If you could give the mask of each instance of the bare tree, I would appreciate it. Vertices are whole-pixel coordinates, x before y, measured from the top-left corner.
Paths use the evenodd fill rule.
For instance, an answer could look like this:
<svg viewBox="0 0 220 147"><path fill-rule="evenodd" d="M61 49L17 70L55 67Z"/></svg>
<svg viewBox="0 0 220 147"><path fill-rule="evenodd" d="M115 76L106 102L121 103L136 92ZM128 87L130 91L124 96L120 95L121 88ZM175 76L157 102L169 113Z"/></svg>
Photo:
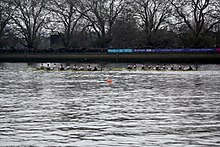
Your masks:
<svg viewBox="0 0 220 147"><path fill-rule="evenodd" d="M85 13L84 10L82 10L80 6L80 2L77 0L51 0L51 5L49 9L51 9L53 13L54 19L54 23L60 24L61 27L60 28L56 28L56 31L64 35L61 35L65 47L69 48L71 45L72 44L71 41L75 31L76 31L77 27L78 24L81 19L83 14Z"/></svg>
<svg viewBox="0 0 220 147"><path fill-rule="evenodd" d="M106 47L111 40L112 38L112 29L117 19L120 15L121 14L124 7L125 1L123 0L90 0L88 1L82 1L82 3L87 10L88 8L88 11L84 14L84 18L90 23L90 27L92 31L96 34L100 42L99 41L101 47Z"/></svg>
<svg viewBox="0 0 220 147"><path fill-rule="evenodd" d="M208 10L211 12L207 15L209 15L209 19L208 22L213 24L208 28L212 29L212 27L214 27L213 29L214 33L216 31L220 31L220 8L219 10L220 6L220 1L218 0L212 0L210 5L211 9L212 10Z"/></svg>
<svg viewBox="0 0 220 147"><path fill-rule="evenodd" d="M48 12L45 11L45 7L47 3L47 0L13 0L16 8L15 10L15 14L13 17L13 19L16 25L16 30L20 35L20 36L24 37L25 43L23 42L21 42L25 47L30 48L36 48L37 46L37 40L40 32L45 24L46 23L47 23Z"/></svg>
<svg viewBox="0 0 220 147"><path fill-rule="evenodd" d="M215 19L214 18L214 14L216 10L213 4L214 1L206 0L172 0L171 4L172 3L176 16L177 23L179 26L184 25L185 25L187 29L185 30L189 30L192 35L192 38L191 36L190 41L192 41L192 46L197 47L198 47L201 42L202 42L201 37L204 37L215 25L219 23L219 20Z"/></svg>
<svg viewBox="0 0 220 147"><path fill-rule="evenodd" d="M11 20L13 14L12 1L10 0L1 0L0 3L0 47L2 46L3 36L5 35L6 31L6 26L9 25L9 21Z"/></svg>
<svg viewBox="0 0 220 147"><path fill-rule="evenodd" d="M133 10L136 15L138 20L139 20L140 27L144 30L147 38L147 45L152 45L152 34L156 32L160 29L166 26L166 24L171 13L171 6L168 0L135 0L131 2L131 3Z"/></svg>

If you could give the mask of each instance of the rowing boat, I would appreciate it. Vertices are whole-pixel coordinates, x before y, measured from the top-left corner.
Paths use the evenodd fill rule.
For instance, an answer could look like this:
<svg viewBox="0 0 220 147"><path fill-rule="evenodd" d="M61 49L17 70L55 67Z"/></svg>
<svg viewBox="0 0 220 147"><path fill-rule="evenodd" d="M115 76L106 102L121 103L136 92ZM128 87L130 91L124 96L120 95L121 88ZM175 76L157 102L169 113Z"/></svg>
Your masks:
<svg viewBox="0 0 220 147"><path fill-rule="evenodd" d="M60 72L64 71L77 72L91 72L106 71L194 71L196 70L192 70L182 69L183 70L175 69L174 70L168 69L156 69L158 70L154 69L140 69L142 68L138 69L140 68L134 69L129 69L121 67L116 67L118 68L100 68L96 70L82 70L78 69L80 70L66 69L62 70L55 68L57 69L48 69L32 68L32 71L48 71L46 72L55 71L62 71Z"/></svg>

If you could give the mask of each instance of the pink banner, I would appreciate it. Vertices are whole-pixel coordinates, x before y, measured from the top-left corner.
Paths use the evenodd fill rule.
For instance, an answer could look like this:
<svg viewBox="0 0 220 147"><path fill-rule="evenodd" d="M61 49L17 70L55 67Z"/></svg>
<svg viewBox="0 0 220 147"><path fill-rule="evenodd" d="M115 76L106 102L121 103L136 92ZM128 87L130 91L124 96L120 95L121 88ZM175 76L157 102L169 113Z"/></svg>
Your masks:
<svg viewBox="0 0 220 147"><path fill-rule="evenodd" d="M220 52L220 48L217 48L216 50L219 54Z"/></svg>

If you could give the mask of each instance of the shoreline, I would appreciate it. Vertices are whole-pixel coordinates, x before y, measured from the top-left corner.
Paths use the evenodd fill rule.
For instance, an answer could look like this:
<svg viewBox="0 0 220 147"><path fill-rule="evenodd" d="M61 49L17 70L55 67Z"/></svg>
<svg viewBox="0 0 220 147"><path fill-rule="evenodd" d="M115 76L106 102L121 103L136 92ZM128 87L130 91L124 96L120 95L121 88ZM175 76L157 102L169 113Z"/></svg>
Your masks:
<svg viewBox="0 0 220 147"><path fill-rule="evenodd" d="M214 64L220 64L220 54L204 53L156 53L128 54L120 54L98 53L91 53L87 54L71 53L70 54L66 53L54 54L56 53L42 53L36 54L30 53L26 54L22 53L9 53L7 54L0 54L0 62L77 62L90 63L92 62L97 63L101 62L120 63L141 63L145 62L162 63L193 63Z"/></svg>

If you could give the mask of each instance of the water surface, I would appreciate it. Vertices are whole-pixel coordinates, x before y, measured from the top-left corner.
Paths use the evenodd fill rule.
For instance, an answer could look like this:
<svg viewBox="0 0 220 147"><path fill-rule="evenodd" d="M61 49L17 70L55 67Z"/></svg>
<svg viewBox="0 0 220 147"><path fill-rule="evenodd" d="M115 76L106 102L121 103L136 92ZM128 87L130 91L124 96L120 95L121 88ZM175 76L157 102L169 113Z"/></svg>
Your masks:
<svg viewBox="0 0 220 147"><path fill-rule="evenodd" d="M53 71L49 72L45 71L35 71L30 68L32 65L17 63L15 64L5 63L0 65L0 146L64 146L87 147L94 146L101 147L105 146L130 147L157 146L220 146L220 65L201 65L199 71L109 71L89 72ZM106 79L112 79L113 83L107 83Z"/></svg>

